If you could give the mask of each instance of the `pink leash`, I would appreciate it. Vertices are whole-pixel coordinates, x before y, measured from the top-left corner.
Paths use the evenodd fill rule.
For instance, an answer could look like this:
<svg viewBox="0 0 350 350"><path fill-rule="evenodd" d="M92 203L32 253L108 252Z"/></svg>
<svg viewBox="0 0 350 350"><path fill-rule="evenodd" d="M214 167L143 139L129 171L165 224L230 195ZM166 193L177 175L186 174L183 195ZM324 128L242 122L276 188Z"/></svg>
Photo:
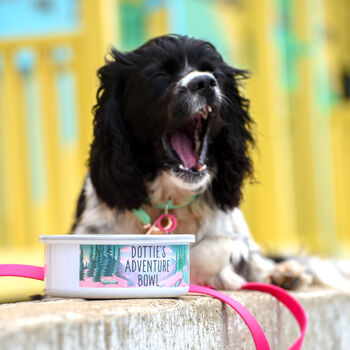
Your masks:
<svg viewBox="0 0 350 350"><path fill-rule="evenodd" d="M257 350L271 350L263 330L249 310L233 299L225 294L211 288L197 285L190 285L189 292L204 294L212 296L230 305L243 319L250 331L254 341ZM273 285L262 283L247 283L243 285L242 289L249 290L254 290L268 293L272 295L286 306L291 312L296 319L300 327L301 333L297 340L288 350L297 350L301 349L307 326L307 316L305 311L301 304L285 290L279 287Z"/></svg>
<svg viewBox="0 0 350 350"><path fill-rule="evenodd" d="M203 294L215 297L229 305L241 316L251 333L257 350L271 350L263 330L249 310L233 299L225 294L211 288L197 285L191 285L190 286L189 292ZM286 306L291 312L296 319L300 327L301 333L297 340L288 350L297 350L301 349L307 326L307 317L305 311L300 303L285 290L279 287L273 285L262 283L247 283L243 285L242 289L249 290L254 290L268 293L272 295ZM0 264L0 276L13 276L22 277L40 280L44 280L45 277L44 268L38 266L15 264Z"/></svg>
<svg viewBox="0 0 350 350"><path fill-rule="evenodd" d="M31 279L44 280L44 267L35 266L31 265L11 264L0 264L0 276L12 276L29 278Z"/></svg>

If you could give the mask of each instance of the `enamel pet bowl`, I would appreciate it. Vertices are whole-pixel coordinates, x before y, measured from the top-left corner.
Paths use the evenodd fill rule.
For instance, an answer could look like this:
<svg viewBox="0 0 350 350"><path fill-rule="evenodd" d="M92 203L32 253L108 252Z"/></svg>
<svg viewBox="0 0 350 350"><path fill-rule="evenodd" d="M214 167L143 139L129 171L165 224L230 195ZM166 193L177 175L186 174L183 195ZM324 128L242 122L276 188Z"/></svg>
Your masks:
<svg viewBox="0 0 350 350"><path fill-rule="evenodd" d="M63 235L41 236L40 241L45 244L45 286L47 295L59 297L106 298L161 297L175 297L184 295L189 291L190 249L190 243L195 242L194 235L177 234L153 235L138 235Z"/></svg>

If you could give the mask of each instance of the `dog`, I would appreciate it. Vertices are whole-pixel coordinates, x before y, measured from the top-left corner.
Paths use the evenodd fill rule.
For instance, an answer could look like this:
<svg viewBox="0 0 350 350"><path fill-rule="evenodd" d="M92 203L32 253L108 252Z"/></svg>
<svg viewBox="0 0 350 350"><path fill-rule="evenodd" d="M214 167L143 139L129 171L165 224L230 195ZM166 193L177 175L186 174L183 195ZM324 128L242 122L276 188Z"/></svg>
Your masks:
<svg viewBox="0 0 350 350"><path fill-rule="evenodd" d="M169 211L177 218L178 224L175 233L194 233L197 241L191 248L191 283L211 286L217 289L237 290L247 281L270 282L288 289L310 284L313 279L303 265L292 259L278 264L264 256L252 237L239 206L242 198L243 183L252 176L252 161L250 152L255 140L252 131L254 123L249 113L249 102L240 91L240 80L247 78L247 72L228 65L211 43L180 35L166 35L151 40L132 52L125 53L112 49L108 60L98 71L100 86L97 93L97 103L94 107L94 135L88 164L89 168L78 202L75 221L71 230L71 234L142 234L146 232L144 225L135 214L135 210L142 208L154 222L164 211L156 205L170 200L179 207Z"/></svg>

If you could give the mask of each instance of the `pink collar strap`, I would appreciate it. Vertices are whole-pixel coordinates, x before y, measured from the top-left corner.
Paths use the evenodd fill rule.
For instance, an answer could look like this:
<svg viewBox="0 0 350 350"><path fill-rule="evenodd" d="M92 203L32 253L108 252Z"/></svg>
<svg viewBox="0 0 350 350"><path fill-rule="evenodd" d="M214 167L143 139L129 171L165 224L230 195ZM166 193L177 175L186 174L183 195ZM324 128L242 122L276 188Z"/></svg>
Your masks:
<svg viewBox="0 0 350 350"><path fill-rule="evenodd" d="M251 333L257 350L271 350L263 330L249 310L233 299L225 294L209 287L190 284L189 292L203 294L212 296L224 302L233 308L242 318L248 327ZM301 333L297 340L288 350L297 350L301 349L307 326L307 317L305 311L300 303L286 291L283 289L273 285L262 283L246 283L242 289L247 290L254 290L268 293L272 295L286 306L291 312L297 321L300 327ZM44 280L45 275L43 267L29 265L11 264L0 264L0 276L13 276L22 277L40 280Z"/></svg>

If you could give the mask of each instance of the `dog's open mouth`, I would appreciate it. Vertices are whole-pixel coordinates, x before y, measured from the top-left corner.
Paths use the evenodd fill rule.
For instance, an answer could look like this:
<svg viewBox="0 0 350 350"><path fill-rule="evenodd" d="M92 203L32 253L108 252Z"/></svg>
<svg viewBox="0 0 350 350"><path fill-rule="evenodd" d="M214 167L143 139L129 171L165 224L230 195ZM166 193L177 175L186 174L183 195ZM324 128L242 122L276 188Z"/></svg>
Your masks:
<svg viewBox="0 0 350 350"><path fill-rule="evenodd" d="M193 114L192 115L187 123L178 129L166 135L163 141L165 148L172 158L176 158L177 162L178 171L194 174L204 174L206 169L206 163L205 165L208 143L208 134L210 126L210 113L212 112L212 108L208 105Z"/></svg>

